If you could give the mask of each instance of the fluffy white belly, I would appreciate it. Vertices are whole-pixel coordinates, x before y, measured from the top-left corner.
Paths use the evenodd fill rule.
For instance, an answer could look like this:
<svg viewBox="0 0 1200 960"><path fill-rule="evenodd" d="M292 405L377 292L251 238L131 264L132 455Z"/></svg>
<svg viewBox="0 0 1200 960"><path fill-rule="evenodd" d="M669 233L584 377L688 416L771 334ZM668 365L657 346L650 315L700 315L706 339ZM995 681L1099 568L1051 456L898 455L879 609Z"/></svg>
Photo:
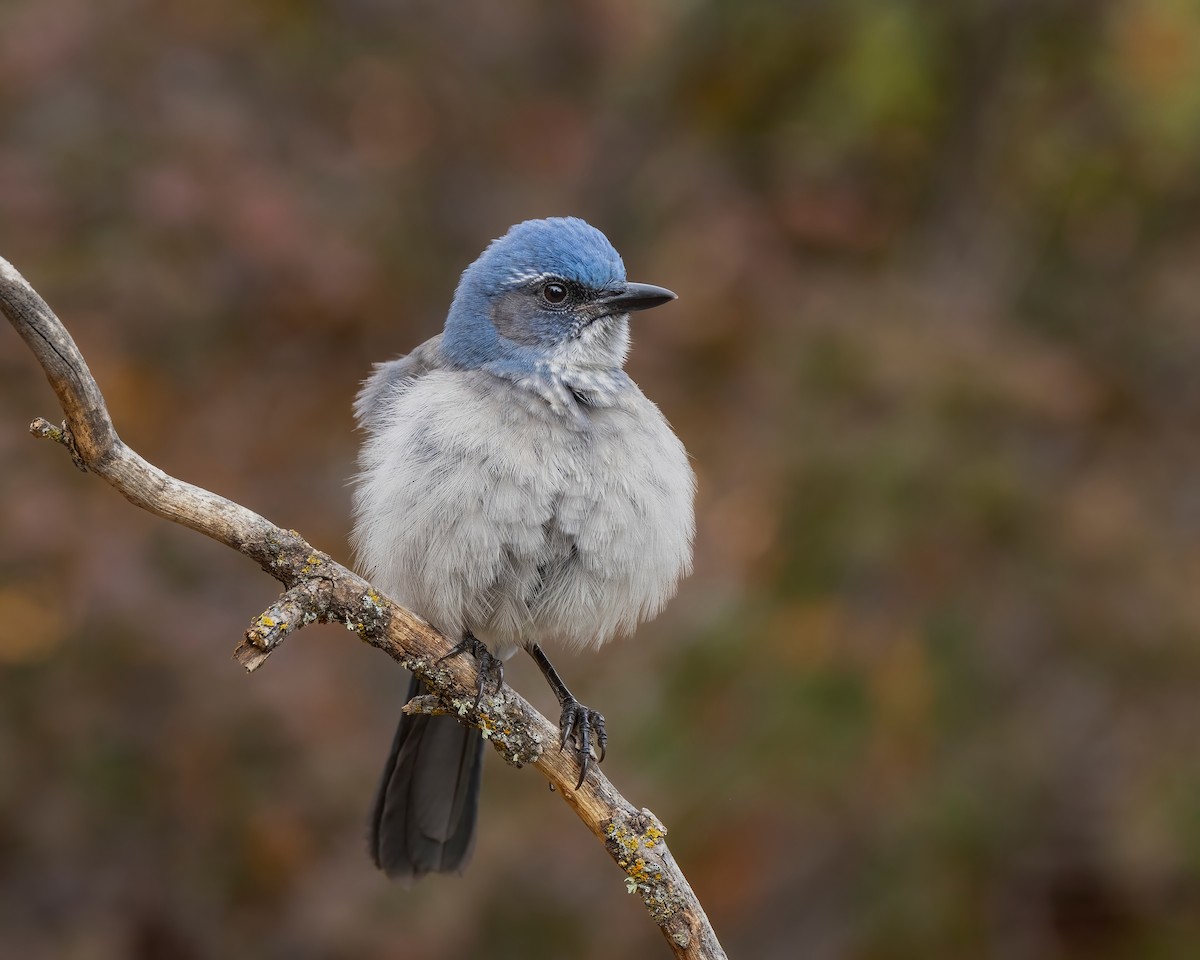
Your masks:
<svg viewBox="0 0 1200 960"><path fill-rule="evenodd" d="M518 387L481 372L434 371L421 378L396 397L381 429L364 446L355 498L355 546L366 575L386 593L455 638L468 629L500 656L531 643L578 648L598 645L655 615L674 592L678 579L690 569L694 480L685 452L657 408L636 390L615 406L589 410L583 426L552 413L541 400Z"/></svg>

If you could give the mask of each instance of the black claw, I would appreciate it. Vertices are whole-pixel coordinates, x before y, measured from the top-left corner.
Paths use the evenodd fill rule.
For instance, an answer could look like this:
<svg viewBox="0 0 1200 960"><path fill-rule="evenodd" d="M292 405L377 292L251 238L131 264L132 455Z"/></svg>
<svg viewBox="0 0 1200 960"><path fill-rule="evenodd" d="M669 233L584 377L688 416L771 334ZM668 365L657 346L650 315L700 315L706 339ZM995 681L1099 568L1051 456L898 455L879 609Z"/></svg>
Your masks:
<svg viewBox="0 0 1200 960"><path fill-rule="evenodd" d="M478 670L477 683L477 694L473 705L477 710L482 700L485 684L489 678L493 684L493 693L498 693L503 685L503 661L493 656L484 643L468 633L451 651L437 660L435 666L439 665L446 660L463 653L470 653L477 661Z"/></svg>
<svg viewBox="0 0 1200 960"><path fill-rule="evenodd" d="M576 786L577 790L581 787L587 773L591 757L591 730L588 712L585 708L581 713L579 728L580 756L580 775Z"/></svg>
<svg viewBox="0 0 1200 960"><path fill-rule="evenodd" d="M565 750L569 741L572 739L576 722L576 712L570 705L565 707L560 718L560 722L561 740L560 744L561 748ZM578 703L574 703L573 706L578 708Z"/></svg>
<svg viewBox="0 0 1200 960"><path fill-rule="evenodd" d="M569 742L573 745L580 764L580 775L575 788L580 789L587 775L592 758L592 747L593 735L599 750L598 762L602 762L606 754L607 737L603 715L586 707L577 700L571 698L564 701L560 719L561 747L565 750Z"/></svg>

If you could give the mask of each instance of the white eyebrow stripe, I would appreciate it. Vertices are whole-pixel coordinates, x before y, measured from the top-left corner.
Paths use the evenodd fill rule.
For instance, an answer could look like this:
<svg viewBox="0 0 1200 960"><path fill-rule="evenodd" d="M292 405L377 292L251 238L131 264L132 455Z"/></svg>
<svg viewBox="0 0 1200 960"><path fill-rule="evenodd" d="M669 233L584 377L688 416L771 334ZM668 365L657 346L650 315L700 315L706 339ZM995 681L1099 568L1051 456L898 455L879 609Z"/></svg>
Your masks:
<svg viewBox="0 0 1200 960"><path fill-rule="evenodd" d="M525 272L509 274L508 281L512 284L517 285L521 285L535 281L549 279L556 276L551 273Z"/></svg>

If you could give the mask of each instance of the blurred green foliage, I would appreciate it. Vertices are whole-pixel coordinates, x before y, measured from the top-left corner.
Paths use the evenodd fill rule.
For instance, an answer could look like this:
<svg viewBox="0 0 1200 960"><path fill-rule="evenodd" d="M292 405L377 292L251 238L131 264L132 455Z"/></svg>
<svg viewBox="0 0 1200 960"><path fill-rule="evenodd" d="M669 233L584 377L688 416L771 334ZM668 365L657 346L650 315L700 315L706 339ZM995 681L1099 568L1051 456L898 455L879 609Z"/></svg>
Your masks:
<svg viewBox="0 0 1200 960"><path fill-rule="evenodd" d="M248 504L344 558L354 446L349 401L371 362L405 351L438 329L458 273L490 238L524 217L576 213L598 224L624 254L631 276L676 288L680 304L638 324L630 369L684 436L701 480L696 572L661 620L564 674L610 721L609 774L671 827L671 842L732 956L763 958L1185 958L1200 952L1200 590L1200 7L1192 0L984 0L938 5L905 0L592 0L586 3L168 3L13 0L0 7L0 250L41 290L80 341L127 440L162 467ZM55 403L18 340L0 338L0 745L0 952L30 958L657 957L665 948L613 868L537 778L489 763L477 856L465 877L391 887L366 862L362 823L406 683L338 630L313 631L247 682L227 652L275 588L231 552L137 512L23 428ZM538 677L513 664L512 680L547 705Z"/></svg>

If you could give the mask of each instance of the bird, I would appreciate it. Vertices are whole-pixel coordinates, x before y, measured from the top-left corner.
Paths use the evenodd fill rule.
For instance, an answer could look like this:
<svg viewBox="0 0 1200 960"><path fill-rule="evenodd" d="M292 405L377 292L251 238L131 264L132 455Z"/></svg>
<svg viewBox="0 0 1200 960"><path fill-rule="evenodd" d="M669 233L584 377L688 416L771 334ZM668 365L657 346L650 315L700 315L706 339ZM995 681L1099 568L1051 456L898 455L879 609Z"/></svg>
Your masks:
<svg viewBox="0 0 1200 960"><path fill-rule="evenodd" d="M364 436L354 481L352 546L364 575L394 601L422 616L457 644L448 656L470 654L478 660L478 697L487 681L500 688L505 660L522 649L532 656L559 700L561 749L574 751L580 766L577 790L607 750L605 718L572 695L544 650L591 651L658 614L691 568L696 480L685 448L662 414L623 369L630 345L631 315L678 299L664 287L628 281L623 260L602 232L576 216L521 221L495 240L461 274L442 331L400 358L375 365L355 398L354 413ZM410 882L430 873L461 873L474 849L484 739L455 716L401 715L368 822L370 857L390 878ZM410 699L422 691L415 675L408 686Z"/></svg>

